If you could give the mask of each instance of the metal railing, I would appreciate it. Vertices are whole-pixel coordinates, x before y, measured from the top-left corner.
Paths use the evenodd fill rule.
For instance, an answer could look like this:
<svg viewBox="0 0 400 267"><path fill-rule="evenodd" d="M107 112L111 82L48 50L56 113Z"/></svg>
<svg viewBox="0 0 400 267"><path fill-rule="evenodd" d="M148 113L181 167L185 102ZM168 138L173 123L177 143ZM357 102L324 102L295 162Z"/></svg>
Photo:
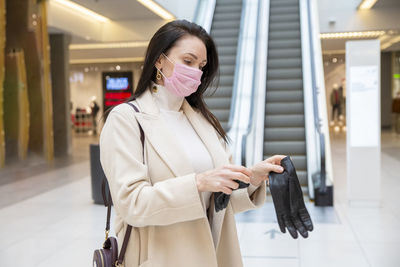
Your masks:
<svg viewBox="0 0 400 267"><path fill-rule="evenodd" d="M241 59L240 54L241 56L241 51L243 44L243 27L245 19L246 9L246 0L242 0L241 20L240 23L239 29L238 44L236 52L235 66L234 75L234 80L233 84L231 102L231 106L227 125L226 132L229 132L232 128L234 118L234 114L236 110L237 104L237 100L238 84L240 72Z"/></svg>
<svg viewBox="0 0 400 267"><path fill-rule="evenodd" d="M259 57L255 56L254 59L254 71L255 75L253 75L252 84L251 98L250 107L250 112L246 131L242 135L239 139L241 143L241 165L247 166L247 160L246 156L247 148L247 141L253 126L254 121L255 99L256 84L257 76L257 72L260 62ZM259 40L261 25L259 18L261 17L262 9L262 0L258 0L257 24L256 37L255 54L257 54L260 48L260 44ZM265 88L262 89L265 90Z"/></svg>
<svg viewBox="0 0 400 267"><path fill-rule="evenodd" d="M308 21L309 39L310 50L311 70L311 78L313 97L313 102L314 120L315 128L319 142L320 169L318 174L317 181L318 189L320 193L326 193L326 178L325 155L325 138L323 133L321 130L321 123L322 119L320 117L319 107L318 100L318 95L319 89L317 85L316 74L315 57L314 53L315 49L314 48L313 37L314 33L313 32L311 12L311 5L310 0L307 0Z"/></svg>

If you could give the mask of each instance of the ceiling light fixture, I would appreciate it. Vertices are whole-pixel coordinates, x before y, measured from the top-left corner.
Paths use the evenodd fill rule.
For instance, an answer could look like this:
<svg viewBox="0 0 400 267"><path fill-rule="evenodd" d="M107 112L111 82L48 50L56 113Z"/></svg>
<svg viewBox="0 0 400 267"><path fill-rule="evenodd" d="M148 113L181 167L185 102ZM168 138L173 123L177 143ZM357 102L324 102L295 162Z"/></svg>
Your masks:
<svg viewBox="0 0 400 267"><path fill-rule="evenodd" d="M136 0L140 3L165 20L174 20L175 18L175 16L168 11L157 3L151 0Z"/></svg>
<svg viewBox="0 0 400 267"><path fill-rule="evenodd" d="M381 45L381 49L385 49L388 48L394 44L398 43L399 41L400 43L400 36L394 36L392 37L385 42L382 42Z"/></svg>
<svg viewBox="0 0 400 267"><path fill-rule="evenodd" d="M145 47L148 45L149 41L137 41L135 42L128 42L108 43L99 43L79 44L71 44L69 47L70 50L80 50L95 49L122 48L128 48Z"/></svg>
<svg viewBox="0 0 400 267"><path fill-rule="evenodd" d="M326 33L321 33L320 36L321 39L340 39L359 38L367 38L378 37L385 34L385 31L366 31L362 32L346 32Z"/></svg>
<svg viewBox="0 0 400 267"><path fill-rule="evenodd" d="M371 9L377 1L378 0L363 0L358 7L358 9L363 10Z"/></svg>
<svg viewBox="0 0 400 267"><path fill-rule="evenodd" d="M75 11L85 16L88 16L100 22L106 22L110 20L110 19L99 14L93 11L75 3L71 1L67 0L51 0L51 2L59 5L63 7L64 8Z"/></svg>

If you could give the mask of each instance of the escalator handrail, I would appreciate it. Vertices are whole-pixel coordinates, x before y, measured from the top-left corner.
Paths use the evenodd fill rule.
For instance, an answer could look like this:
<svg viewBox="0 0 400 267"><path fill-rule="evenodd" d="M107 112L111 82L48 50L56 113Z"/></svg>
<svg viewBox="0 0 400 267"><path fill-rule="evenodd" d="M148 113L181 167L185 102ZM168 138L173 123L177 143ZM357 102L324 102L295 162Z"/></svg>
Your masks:
<svg viewBox="0 0 400 267"><path fill-rule="evenodd" d="M316 74L316 66L314 52L313 34L312 21L311 4L311 0L307 0L308 25L309 35L310 50L311 70L311 76L313 99L314 123L318 138L319 138L320 158L320 176L319 191L322 193L326 192L326 173L325 152L325 137L321 129L321 123L322 119L320 117L318 101L318 93L319 89L317 85Z"/></svg>
<svg viewBox="0 0 400 267"><path fill-rule="evenodd" d="M252 126L254 122L254 110L255 106L254 103L255 99L254 95L255 95L256 88L255 83L256 85L257 74L256 76L257 71L258 57L256 56L259 48L260 25L258 22L257 24L256 37L255 44L256 42L254 53L255 53L254 62L254 71L255 75L253 75L252 84L250 111L248 123L246 131L239 139L241 143L241 165L246 167L247 163L246 154L247 140L252 128ZM258 1L257 22L260 17L261 9L261 0Z"/></svg>
<svg viewBox="0 0 400 267"><path fill-rule="evenodd" d="M241 17L239 29L238 43L236 53L235 65L234 76L234 80L233 84L231 102L227 126L225 131L228 132L232 129L232 127L234 119L234 115L236 108L237 104L237 100L238 82L240 73L241 57L241 52L243 40L243 38L244 18L246 13L246 0L242 0L242 4Z"/></svg>
<svg viewBox="0 0 400 267"><path fill-rule="evenodd" d="M216 0L198 0L196 8L196 11L194 15L193 21L204 28L210 34L210 30L213 16L215 10Z"/></svg>

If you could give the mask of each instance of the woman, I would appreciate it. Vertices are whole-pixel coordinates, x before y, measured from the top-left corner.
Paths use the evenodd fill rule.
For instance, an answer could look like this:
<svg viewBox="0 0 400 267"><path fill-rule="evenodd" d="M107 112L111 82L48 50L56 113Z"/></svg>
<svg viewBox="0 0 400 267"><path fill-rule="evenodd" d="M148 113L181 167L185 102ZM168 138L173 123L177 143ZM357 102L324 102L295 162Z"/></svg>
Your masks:
<svg viewBox="0 0 400 267"><path fill-rule="evenodd" d="M231 164L232 158L227 145L227 136L217 119L207 108L203 99L203 94L215 77L218 69L218 57L214 42L204 29L197 25L184 20L170 22L161 27L155 34L149 43L141 76L133 98L128 100L141 111L136 113L131 106L125 103L118 105L109 112L100 136L100 160L108 181L116 212L115 231L120 245L128 224L133 226L125 257L125 267L141 266L204 267L229 267L242 266L242 262L234 217L235 213L263 206L266 196L266 182L269 171L282 172L280 161L284 156L277 155L248 168ZM216 213L213 192L222 192L231 196L226 208ZM140 139L139 124L143 129L145 138L144 151ZM238 181L250 184L247 188L238 189Z"/></svg>

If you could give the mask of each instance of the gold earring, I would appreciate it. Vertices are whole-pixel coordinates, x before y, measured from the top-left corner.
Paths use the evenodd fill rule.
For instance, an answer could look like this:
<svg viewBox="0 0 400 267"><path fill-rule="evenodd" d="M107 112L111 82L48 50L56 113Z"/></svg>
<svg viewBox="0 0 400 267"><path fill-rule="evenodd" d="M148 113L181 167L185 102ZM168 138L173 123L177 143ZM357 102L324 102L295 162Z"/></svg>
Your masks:
<svg viewBox="0 0 400 267"><path fill-rule="evenodd" d="M161 79L161 75L159 70L157 69L156 79L159 80Z"/></svg>

